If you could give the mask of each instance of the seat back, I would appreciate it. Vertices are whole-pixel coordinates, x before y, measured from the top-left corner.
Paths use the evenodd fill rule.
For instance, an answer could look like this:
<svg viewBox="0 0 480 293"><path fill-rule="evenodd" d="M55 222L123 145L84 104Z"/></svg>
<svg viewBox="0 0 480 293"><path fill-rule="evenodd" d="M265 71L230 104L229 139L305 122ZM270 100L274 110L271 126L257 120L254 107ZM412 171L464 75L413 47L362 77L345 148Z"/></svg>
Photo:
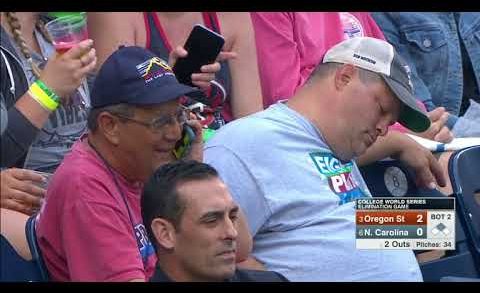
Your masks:
<svg viewBox="0 0 480 293"><path fill-rule="evenodd" d="M460 211L459 216L461 222L465 229L465 232L478 266L480 269L480 146L474 146L454 152L449 161L449 171L453 192L456 199L456 205L457 211Z"/></svg>
<svg viewBox="0 0 480 293"><path fill-rule="evenodd" d="M455 232L455 250L451 251L446 251L444 256L441 258L425 262L420 264L420 269L421 269L424 281L428 282L447 281L451 280L451 278L477 278L477 281L480 281L480 274L468 243L462 223L458 220L459 216L458 217L459 212L457 207L457 216Z"/></svg>
<svg viewBox="0 0 480 293"><path fill-rule="evenodd" d="M378 161L370 165L361 167L360 170L373 197L400 197L404 196L413 197L444 197L444 194L436 190L430 190L416 187L415 180L415 175L413 171L401 162L394 160L385 160L383 161ZM455 235L456 249L453 251L446 251L445 255L441 258L425 262L420 264L421 269L424 281L431 282L442 281L446 281L453 277L468 278L479 278L480 275L476 261L467 237L465 225L459 219L462 213L462 209L457 206L456 211L457 217ZM421 251L414 251L418 253Z"/></svg>
<svg viewBox="0 0 480 293"><path fill-rule="evenodd" d="M45 264L38 244L36 234L36 215L32 215L28 220L26 224L25 231L27 239L28 244L32 255L32 260L35 264L41 278L39 281L43 281L45 282L49 280L49 276L48 271Z"/></svg>
<svg viewBox="0 0 480 293"><path fill-rule="evenodd" d="M41 276L35 263L33 260L28 261L21 257L14 248L4 235L0 235L0 261L1 265L0 270L0 282L30 282L41 281Z"/></svg>
<svg viewBox="0 0 480 293"><path fill-rule="evenodd" d="M442 192L417 187L415 181L415 174L411 169L401 162L397 160L381 160L359 168L366 183L373 197L395 197L412 196L433 197L444 196Z"/></svg>

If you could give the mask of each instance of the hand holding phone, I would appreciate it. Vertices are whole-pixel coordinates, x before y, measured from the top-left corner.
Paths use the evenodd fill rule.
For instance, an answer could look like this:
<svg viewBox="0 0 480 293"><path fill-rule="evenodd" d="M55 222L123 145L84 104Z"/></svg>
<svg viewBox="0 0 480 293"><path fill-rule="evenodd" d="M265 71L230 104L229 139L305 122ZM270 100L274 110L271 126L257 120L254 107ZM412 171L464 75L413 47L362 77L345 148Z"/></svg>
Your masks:
<svg viewBox="0 0 480 293"><path fill-rule="evenodd" d="M182 137L177 143L174 150L174 154L177 159L180 159L186 156L188 153L192 143L195 139L195 134L192 128L187 124L183 125Z"/></svg>
<svg viewBox="0 0 480 293"><path fill-rule="evenodd" d="M178 59L174 65L173 70L179 82L190 86L194 86L191 77L192 73L199 73L201 72L200 68L204 65L210 64L214 62L219 54L225 42L224 38L219 34L197 23L192 30L184 46L184 48L188 53L187 57Z"/></svg>

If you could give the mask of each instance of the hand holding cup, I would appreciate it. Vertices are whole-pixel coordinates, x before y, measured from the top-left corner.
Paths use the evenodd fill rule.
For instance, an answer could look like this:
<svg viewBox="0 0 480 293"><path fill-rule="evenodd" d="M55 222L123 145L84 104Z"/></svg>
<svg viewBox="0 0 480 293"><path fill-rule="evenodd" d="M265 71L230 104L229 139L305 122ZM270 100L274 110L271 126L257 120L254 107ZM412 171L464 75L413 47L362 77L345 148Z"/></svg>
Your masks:
<svg viewBox="0 0 480 293"><path fill-rule="evenodd" d="M53 44L56 48L57 54L48 61L40 77L41 80L55 93L60 97L63 104L69 104L71 95L81 84L88 73L94 70L97 60L95 49L93 47L93 40L88 39L86 16L85 12L79 14L69 15L57 18L47 23L45 27L52 38Z"/></svg>

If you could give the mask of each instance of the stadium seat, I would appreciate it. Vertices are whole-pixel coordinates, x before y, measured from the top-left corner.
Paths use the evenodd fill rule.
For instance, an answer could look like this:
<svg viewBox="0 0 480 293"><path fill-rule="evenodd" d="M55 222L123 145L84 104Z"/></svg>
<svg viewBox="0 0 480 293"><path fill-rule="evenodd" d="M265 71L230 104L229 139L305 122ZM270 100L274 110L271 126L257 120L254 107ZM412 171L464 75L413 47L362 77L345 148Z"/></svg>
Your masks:
<svg viewBox="0 0 480 293"><path fill-rule="evenodd" d="M447 281L459 280L461 278L476 278L480 277L479 271L475 262L462 224L459 220L459 210L457 205L456 212L457 216L455 234L455 250L448 250L443 257L420 264L420 269L421 269L424 281L428 282Z"/></svg>
<svg viewBox="0 0 480 293"><path fill-rule="evenodd" d="M461 212L459 215L459 219L464 227L466 235L478 268L480 268L480 146L474 146L454 152L449 161L449 172L452 185L453 193L456 199L456 204L457 210Z"/></svg>
<svg viewBox="0 0 480 293"><path fill-rule="evenodd" d="M452 185L453 195L456 200L456 212L457 216L456 227L456 250L449 252L442 258L422 265L422 270L425 281L458 281L462 282L473 281L480 281L480 205L475 198L475 194L480 192L480 146L475 146L459 150L454 152L450 158L448 166L450 179Z"/></svg>
<svg viewBox="0 0 480 293"><path fill-rule="evenodd" d="M470 237L465 231L468 229L461 219L465 209L456 203L456 210L457 217L455 234L456 249L452 251L446 251L444 256L441 258L421 263L420 268L425 282L435 282L440 281L444 282L461 280L466 281L479 280L480 274L474 251L469 241ZM430 190L416 187L415 182L415 173L402 163L396 160L384 160L359 168L373 197L401 197L405 196L412 197L442 197L446 195L436 190ZM458 173L452 171L452 161L457 161L455 154L451 156L449 163L449 171L451 177ZM453 182L458 182L451 178L454 192L459 189ZM480 184L479 176L480 170L476 171L478 184ZM476 167L480 169L479 159L477 159ZM476 217L478 225L480 220ZM458 163L454 164L459 167Z"/></svg>
<svg viewBox="0 0 480 293"><path fill-rule="evenodd" d="M366 183L373 197L395 197L412 196L435 197L444 196L444 194L437 190L431 190L417 187L415 183L415 175L413 171L404 164L397 160L388 159L375 162L366 166L363 166L359 168Z"/></svg>

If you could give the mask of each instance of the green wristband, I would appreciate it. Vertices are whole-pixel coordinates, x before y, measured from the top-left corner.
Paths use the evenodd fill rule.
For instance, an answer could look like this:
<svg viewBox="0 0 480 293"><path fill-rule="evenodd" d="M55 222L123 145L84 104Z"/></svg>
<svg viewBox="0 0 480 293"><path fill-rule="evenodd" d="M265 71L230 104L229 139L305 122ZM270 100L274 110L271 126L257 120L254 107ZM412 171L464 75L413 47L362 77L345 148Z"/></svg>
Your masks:
<svg viewBox="0 0 480 293"><path fill-rule="evenodd" d="M39 79L38 78L35 82L51 99L58 103L60 103L60 97L48 87Z"/></svg>

